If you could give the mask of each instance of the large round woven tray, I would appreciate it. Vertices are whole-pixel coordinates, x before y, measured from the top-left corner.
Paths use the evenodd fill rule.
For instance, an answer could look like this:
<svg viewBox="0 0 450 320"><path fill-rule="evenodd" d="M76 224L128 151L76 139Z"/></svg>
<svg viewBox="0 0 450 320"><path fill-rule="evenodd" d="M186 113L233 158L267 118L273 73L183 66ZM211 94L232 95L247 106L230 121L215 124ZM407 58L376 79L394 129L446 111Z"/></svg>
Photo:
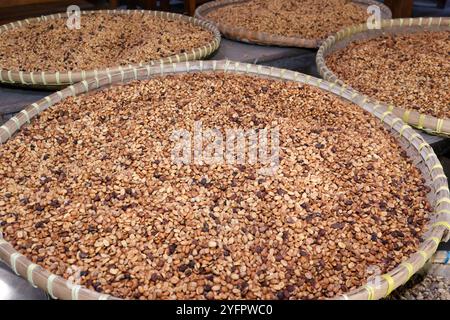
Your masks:
<svg viewBox="0 0 450 320"><path fill-rule="evenodd" d="M200 6L196 9L195 16L200 19L206 20L215 25L226 38L243 42L259 44L260 45L268 45L292 47L314 48L318 48L325 39L307 39L299 37L288 36L284 36L260 32L251 31L246 29L230 25L217 23L210 20L206 17L208 13L222 7L230 5L248 2L250 0L217 0L215 1L206 3ZM365 7L372 5L380 6L381 16L384 19L389 19L393 16L391 10L383 4L374 0L351 0Z"/></svg>
<svg viewBox="0 0 450 320"><path fill-rule="evenodd" d="M137 64L125 66L117 66L104 69L58 72L26 72L0 69L0 83L4 83L16 86L23 86L46 89L52 89L59 88L88 79L94 77L100 77L117 72L121 72L128 67L139 67L147 64L152 65L163 63L169 63L203 59L213 53L219 47L221 38L220 33L217 28L208 22L199 20L188 16L166 12L140 10L136 12L144 13L164 19L172 19L184 21L203 28L213 33L213 39L212 41L190 51L152 61L143 61ZM68 13L59 13L50 15L13 22L0 26L0 33L9 30L19 27L23 25L52 19L58 19L68 17ZM127 15L137 10L101 10L99 11L81 11L81 15L88 15L96 12L100 12L115 15L120 14Z"/></svg>
<svg viewBox="0 0 450 320"><path fill-rule="evenodd" d="M388 273L378 277L379 281L377 285L369 284L339 297L336 299L378 299L384 297L393 290L407 281L412 275L423 267L425 263L435 252L441 240L446 241L450 236L450 193L443 168L433 150L420 135L394 115L383 108L378 108L350 89L344 89L331 83L316 78L292 71L257 65L226 61L195 61L168 65L150 66L134 69L129 69L121 73L112 74L106 77L85 80L55 93L31 105L0 127L0 143L4 143L9 139L22 127L43 111L67 97L77 95L133 80L141 80L170 74L200 72L229 72L246 74L282 80L295 81L308 84L336 94L346 100L354 102L373 114L381 120L389 131L395 136L419 169L431 190L428 197L434 209L426 234L417 252L412 255L408 259ZM110 296L96 292L72 283L41 268L16 251L8 242L0 237L0 259L19 275L29 280L31 284L47 291L51 296L62 299L115 299Z"/></svg>
<svg viewBox="0 0 450 320"><path fill-rule="evenodd" d="M323 78L340 86L347 87L348 85L330 70L326 64L325 58L332 53L343 48L354 40L369 39L375 38L381 35L390 34L401 34L419 32L429 30L450 30L450 18L437 17L433 18L428 18L394 19L381 21L381 29L369 29L363 24L347 28L340 31L326 40L319 49L316 57L316 61L318 69ZM397 106L389 105L388 109L406 122L415 127L433 134L450 137L450 119L439 119L433 116L422 114L414 110L407 109L407 106ZM369 97L365 98L370 99L376 104L383 103Z"/></svg>

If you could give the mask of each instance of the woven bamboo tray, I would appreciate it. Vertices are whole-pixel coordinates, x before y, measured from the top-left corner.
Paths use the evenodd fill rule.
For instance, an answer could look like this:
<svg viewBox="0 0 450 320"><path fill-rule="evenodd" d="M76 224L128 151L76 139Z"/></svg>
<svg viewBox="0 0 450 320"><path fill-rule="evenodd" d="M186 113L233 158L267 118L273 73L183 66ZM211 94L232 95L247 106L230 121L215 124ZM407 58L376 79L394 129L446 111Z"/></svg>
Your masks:
<svg viewBox="0 0 450 320"><path fill-rule="evenodd" d="M433 150L420 135L384 107L369 102L356 92L316 78L292 71L257 65L226 61L200 61L188 62L183 63L171 64L128 69L120 73L110 74L106 77L94 78L72 85L45 98L29 106L0 127L0 143L4 143L41 112L69 96L74 96L134 80L140 80L172 74L194 72L215 72L219 71L240 73L283 80L295 81L308 84L333 93L347 100L355 103L374 114L397 139L420 170L431 190L428 197L435 211L430 221L424 239L417 252L410 256L408 260L386 274L379 276L379 285L367 285L341 296L335 299L378 299L387 295L393 290L404 283L428 261L436 250L440 241L447 241L450 237L450 193L446 177L442 166ZM0 258L17 274L27 279L34 286L44 289L53 297L64 299L116 299L113 297L99 293L74 284L41 268L16 251L8 242L0 237Z"/></svg>
<svg viewBox="0 0 450 320"><path fill-rule="evenodd" d="M196 9L195 16L197 18L208 21L212 24L216 25L222 34L227 38L238 41L263 45L268 45L292 47L313 48L318 48L325 39L306 39L301 37L276 35L263 32L258 32L247 30L246 29L229 25L217 23L207 18L206 14L217 9L218 8L230 5L248 2L250 0L215 0L217 1L208 2L200 6ZM354 2L366 7L373 5L379 6L381 10L381 15L383 19L389 19L393 16L391 10L383 4L374 0L351 0Z"/></svg>
<svg viewBox="0 0 450 320"><path fill-rule="evenodd" d="M342 30L327 39L322 45L318 51L316 58L317 67L323 78L340 86L348 87L348 84L338 78L326 65L325 58L332 53L343 48L351 42L355 40L368 39L375 38L384 34L401 34L419 32L429 30L450 30L450 18L437 17L433 18L428 18L395 19L382 21L381 30L369 30L366 25L353 26ZM409 109L405 106L397 106L389 105L388 109L409 124L428 133L450 137L450 119L441 119ZM384 103L366 96L367 99L371 99L374 103L379 104Z"/></svg>
<svg viewBox="0 0 450 320"><path fill-rule="evenodd" d="M15 86L22 86L45 89L57 89L75 83L94 77L100 77L117 72L121 72L128 67L140 67L148 64L153 65L163 63L169 63L203 59L211 54L219 48L221 38L220 33L216 27L208 22L199 20L192 17L166 12L139 10L101 10L97 11L81 11L81 15L88 15L97 12L107 13L112 15L123 14L125 15L134 12L140 12L165 19L172 19L184 21L203 28L213 33L213 39L210 43L206 43L202 47L196 48L191 51L151 61L143 61L137 64L100 69L75 71L57 72L26 72L0 69L0 83L4 83ZM65 18L68 17L68 13L59 13L50 15L13 22L0 26L0 33L9 30L20 27L21 25L53 19Z"/></svg>

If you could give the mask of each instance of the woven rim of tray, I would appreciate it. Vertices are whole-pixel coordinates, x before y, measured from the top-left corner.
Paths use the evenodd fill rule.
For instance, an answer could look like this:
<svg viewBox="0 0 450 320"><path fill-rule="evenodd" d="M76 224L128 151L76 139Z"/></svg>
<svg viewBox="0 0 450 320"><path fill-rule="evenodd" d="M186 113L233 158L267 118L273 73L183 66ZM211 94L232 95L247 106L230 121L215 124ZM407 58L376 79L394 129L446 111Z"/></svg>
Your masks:
<svg viewBox="0 0 450 320"><path fill-rule="evenodd" d="M143 13L164 19L172 19L184 21L194 25L199 26L213 34L213 40L198 48L195 48L188 52L150 61L144 61L134 64L98 69L90 70L55 72L35 72L4 70L0 69L0 82L6 83L14 85L29 86L44 88L50 88L66 86L75 83L94 77L100 77L117 72L123 72L124 69L144 66L148 64L152 65L164 63L170 63L204 59L218 49L221 38L219 30L212 24L207 21L203 21L195 18L179 14L158 11L138 10L90 10L88 11L81 11L81 15L87 15L95 13L104 13L113 15L118 14L131 14L135 12ZM20 27L26 24L54 19L58 19L68 17L68 13L58 13L56 14L21 20L0 26L0 33L9 30Z"/></svg>
<svg viewBox="0 0 450 320"><path fill-rule="evenodd" d="M145 67L136 69L129 69L120 74L111 74L106 77L85 80L48 96L29 106L0 127L0 144L4 143L25 124L49 107L69 96L73 96L117 84L134 80L141 80L171 74L191 72L212 72L216 71L233 72L272 78L280 80L290 80L311 85L333 93L362 107L380 119L384 125L398 140L414 159L414 162L428 182L432 191L428 196L435 210L427 227L426 238L420 245L419 250L402 263L388 273L378 277L379 285L372 285L368 284L346 294L335 298L340 299L378 299L383 297L399 286L408 281L411 276L420 269L436 250L440 241L446 241L450 236L450 193L446 177L442 166L432 148L419 134L397 117L383 105L375 105L351 89L340 87L332 83L296 72L282 69L257 65L226 61L198 61ZM23 255L19 253L4 239L0 238L0 259L19 275L27 279L33 285L45 290L53 297L64 299L116 299L109 295L99 293L81 286L75 285L64 279L49 272L33 263Z"/></svg>
<svg viewBox="0 0 450 320"><path fill-rule="evenodd" d="M250 0L215 0L217 1L208 2L198 7L195 12L195 17L208 21L216 26L225 37L230 39L248 43L253 43L263 45L270 45L309 48L318 48L325 39L309 39L293 36L285 36L253 31L227 24L219 23L207 18L206 14L220 7L223 7L229 5L247 2ZM375 0L352 0L353 2L368 6L371 5L375 5L380 6L382 18L386 19L390 19L392 16L391 10L383 4Z"/></svg>
<svg viewBox="0 0 450 320"><path fill-rule="evenodd" d="M380 30L369 30L366 25L362 24L361 25L349 27L340 31L336 34L329 37L322 45L319 49L316 58L316 62L319 72L325 80L335 83L340 86L349 87L344 81L339 79L338 76L331 71L326 64L325 58L336 49L337 45L341 44L345 41L352 41L353 36L358 35L367 36L367 38L375 37L381 35ZM389 105L389 110L392 111L405 122L417 128L432 134L450 137L450 118L438 118L430 115L424 114L414 110L392 105ZM395 34L398 29L404 35L404 31L412 30L416 32L420 30L426 30L427 27L440 28L443 30L450 30L450 18L446 17L433 17L428 18L420 18L398 19L384 20L381 24L381 31L388 30ZM376 103L383 103L375 99L365 96Z"/></svg>

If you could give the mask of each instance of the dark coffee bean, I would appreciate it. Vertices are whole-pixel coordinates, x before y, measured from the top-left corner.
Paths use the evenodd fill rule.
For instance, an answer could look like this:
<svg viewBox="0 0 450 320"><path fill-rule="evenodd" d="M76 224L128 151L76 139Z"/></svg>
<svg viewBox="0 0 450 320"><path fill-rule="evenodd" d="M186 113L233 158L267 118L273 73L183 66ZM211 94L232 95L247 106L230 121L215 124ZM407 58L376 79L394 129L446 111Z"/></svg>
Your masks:
<svg viewBox="0 0 450 320"><path fill-rule="evenodd" d="M276 295L277 299L282 300L286 299L285 298L284 293L284 291L278 291Z"/></svg>
<svg viewBox="0 0 450 320"><path fill-rule="evenodd" d="M44 227L44 222L42 221L40 221L35 224L35 228L40 228Z"/></svg>
<svg viewBox="0 0 450 320"><path fill-rule="evenodd" d="M306 257L309 256L308 252L302 249L299 249L299 253L302 257Z"/></svg>
<svg viewBox="0 0 450 320"><path fill-rule="evenodd" d="M208 183L207 179L203 177L200 181L200 184L205 187L206 187Z"/></svg>
<svg viewBox="0 0 450 320"><path fill-rule="evenodd" d="M286 288L287 291L291 293L295 291L296 287L295 286L290 284L290 286L289 284Z"/></svg>
<svg viewBox="0 0 450 320"><path fill-rule="evenodd" d="M184 264L183 264L179 266L178 269L179 271L184 273L188 268L188 265Z"/></svg>
<svg viewBox="0 0 450 320"><path fill-rule="evenodd" d="M394 230L396 231L391 232L392 236L402 238L404 237L404 233L398 230Z"/></svg>
<svg viewBox="0 0 450 320"><path fill-rule="evenodd" d="M265 192L259 191L258 192L257 190L256 195L259 199L264 199L265 195L266 195Z"/></svg>
<svg viewBox="0 0 450 320"><path fill-rule="evenodd" d="M318 149L323 149L325 147L322 143L318 143L314 146Z"/></svg>
<svg viewBox="0 0 450 320"><path fill-rule="evenodd" d="M61 207L60 206L60 202L56 199L52 199L50 203L51 206L55 208Z"/></svg>
<svg viewBox="0 0 450 320"><path fill-rule="evenodd" d="M131 279L131 275L128 273L124 273L123 276L123 278L121 279L126 280L130 280Z"/></svg>
<svg viewBox="0 0 450 320"><path fill-rule="evenodd" d="M169 251L168 250L169 255L171 255L176 251L177 245L175 244L170 244L168 249Z"/></svg>
<svg viewBox="0 0 450 320"><path fill-rule="evenodd" d="M70 231L62 231L57 234L61 237L68 237L70 233L68 232Z"/></svg>

